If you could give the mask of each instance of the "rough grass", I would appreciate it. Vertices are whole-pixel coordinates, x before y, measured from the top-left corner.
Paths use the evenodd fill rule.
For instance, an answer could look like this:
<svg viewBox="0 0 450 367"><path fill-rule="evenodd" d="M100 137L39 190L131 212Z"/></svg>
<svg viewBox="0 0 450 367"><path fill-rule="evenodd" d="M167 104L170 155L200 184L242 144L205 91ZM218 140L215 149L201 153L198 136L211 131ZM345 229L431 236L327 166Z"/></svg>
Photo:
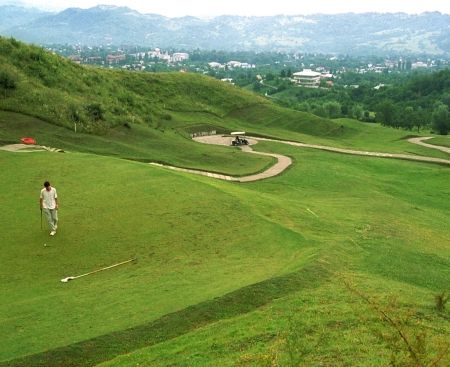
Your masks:
<svg viewBox="0 0 450 367"><path fill-rule="evenodd" d="M11 178L0 185L6 211L1 215L5 230L0 235L0 242L9 250L1 254L1 293L6 301L1 304L2 341L1 360L56 347L133 326L293 269L306 261L312 250L303 238L263 218L253 215L247 208L249 198L240 202L233 196L209 184L209 180L196 178L139 163L82 154L32 153L14 153L0 152L2 169ZM49 179L59 191L61 206L59 213L61 224L56 237L50 238L47 230L40 231L38 199L39 189L44 179ZM63 277L80 274L134 257L139 259L138 264L113 270L66 284L59 281Z"/></svg>

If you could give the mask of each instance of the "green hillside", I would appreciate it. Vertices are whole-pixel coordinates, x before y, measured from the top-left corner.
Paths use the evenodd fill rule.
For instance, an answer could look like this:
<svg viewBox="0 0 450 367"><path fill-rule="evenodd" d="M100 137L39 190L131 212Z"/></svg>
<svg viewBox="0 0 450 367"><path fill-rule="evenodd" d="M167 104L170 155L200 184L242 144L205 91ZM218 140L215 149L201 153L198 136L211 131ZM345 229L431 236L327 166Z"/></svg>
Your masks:
<svg viewBox="0 0 450 367"><path fill-rule="evenodd" d="M294 163L282 175L250 183L232 183L148 165L149 160L242 176L263 170L273 163L272 159L244 153L238 149L194 143L188 134L213 129L220 131L243 129L259 135L361 149L409 153L449 158L449 154L406 142L407 132L346 119L329 120L279 107L248 92L200 75L133 73L81 67L35 47L0 38L0 145L18 142L22 136L34 136L40 144L63 148L66 154L45 151L17 153L0 150L1 175L0 288L0 367L246 366L341 366L449 366L450 307L447 303L450 280L450 216L449 167L433 164L345 155L270 142L259 142L254 149L289 156ZM60 222L57 235L51 238L45 224L41 230L38 196L43 180L49 179L58 190ZM63 284L60 280L133 258L138 261Z"/></svg>
<svg viewBox="0 0 450 367"><path fill-rule="evenodd" d="M368 129L361 123L351 124L321 118L310 114L282 108L255 94L202 75L186 73L160 73L132 72L94 68L78 65L35 46L26 45L15 40L0 37L0 110L21 113L39 120L2 115L3 125L17 123L21 126L10 126L0 137L3 143L16 142L19 136L7 133L19 130L23 134L37 136L39 144L50 145L65 149L94 152L145 161L159 161L216 171L220 168L211 163L216 159L204 162L204 157L212 154L224 160L222 172L231 173L237 166L236 174L260 171L272 162L266 157L245 157L238 151L233 155L223 154L225 148L215 147L195 147L189 140L190 133L214 130L218 132L228 132L236 129L286 139L346 147L375 150L387 149L394 152L412 152L416 154L445 157L444 153L409 144L402 141L408 132L389 129ZM66 130L57 130L53 126L60 126ZM104 140L99 144L92 141ZM187 158L185 152L192 153ZM59 133L53 134L52 128Z"/></svg>
<svg viewBox="0 0 450 367"><path fill-rule="evenodd" d="M169 111L202 112L218 116L222 116L236 108L257 103L266 103L263 99L227 84L195 74L181 73L134 73L85 67L47 52L40 48L23 44L12 39L0 38L0 60L3 74L12 79L17 86L7 91L1 105L2 109L9 109L39 117L55 124L72 128L74 122L78 122L88 131L120 125L124 123L143 123L153 126L160 124L171 126ZM88 106L98 104L103 113L103 118L99 118Z"/></svg>

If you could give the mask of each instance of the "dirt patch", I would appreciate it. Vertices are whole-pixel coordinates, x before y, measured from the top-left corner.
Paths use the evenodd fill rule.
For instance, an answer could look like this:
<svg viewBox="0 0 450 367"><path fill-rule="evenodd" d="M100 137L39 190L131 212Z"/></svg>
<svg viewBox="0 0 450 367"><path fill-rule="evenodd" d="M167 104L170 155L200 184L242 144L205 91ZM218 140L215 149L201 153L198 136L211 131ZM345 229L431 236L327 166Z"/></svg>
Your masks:
<svg viewBox="0 0 450 367"><path fill-rule="evenodd" d="M45 151L44 147L37 145L16 144L8 144L10 145L1 146L0 149L1 150L12 152L28 152Z"/></svg>
<svg viewBox="0 0 450 367"><path fill-rule="evenodd" d="M47 151L56 152L65 152L61 149L57 148L53 148L45 146L36 145L22 144L10 144L8 145L0 146L0 150L2 150L12 152L26 153L33 152Z"/></svg>

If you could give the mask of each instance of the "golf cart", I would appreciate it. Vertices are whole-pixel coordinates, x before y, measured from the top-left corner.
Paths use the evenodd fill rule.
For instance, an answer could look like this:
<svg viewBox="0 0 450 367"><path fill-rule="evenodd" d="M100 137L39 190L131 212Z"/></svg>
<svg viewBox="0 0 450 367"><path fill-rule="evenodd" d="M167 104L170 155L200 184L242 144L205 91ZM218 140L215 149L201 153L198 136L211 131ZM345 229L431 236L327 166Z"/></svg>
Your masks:
<svg viewBox="0 0 450 367"><path fill-rule="evenodd" d="M235 136L235 138L232 142L231 145L234 146L238 146L247 145L249 144L247 140L245 138L241 138L240 135L245 135L245 132L231 132L230 134L231 136Z"/></svg>

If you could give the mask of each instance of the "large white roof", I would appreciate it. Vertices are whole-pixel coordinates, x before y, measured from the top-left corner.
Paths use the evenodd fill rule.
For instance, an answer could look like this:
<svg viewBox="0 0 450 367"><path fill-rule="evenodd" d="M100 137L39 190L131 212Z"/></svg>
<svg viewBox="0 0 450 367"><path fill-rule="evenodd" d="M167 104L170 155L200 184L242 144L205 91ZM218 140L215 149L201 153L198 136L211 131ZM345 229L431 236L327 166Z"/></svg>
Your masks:
<svg viewBox="0 0 450 367"><path fill-rule="evenodd" d="M321 73L313 71L310 69L304 69L303 71L294 73L293 76L306 77L316 77L321 75Z"/></svg>

